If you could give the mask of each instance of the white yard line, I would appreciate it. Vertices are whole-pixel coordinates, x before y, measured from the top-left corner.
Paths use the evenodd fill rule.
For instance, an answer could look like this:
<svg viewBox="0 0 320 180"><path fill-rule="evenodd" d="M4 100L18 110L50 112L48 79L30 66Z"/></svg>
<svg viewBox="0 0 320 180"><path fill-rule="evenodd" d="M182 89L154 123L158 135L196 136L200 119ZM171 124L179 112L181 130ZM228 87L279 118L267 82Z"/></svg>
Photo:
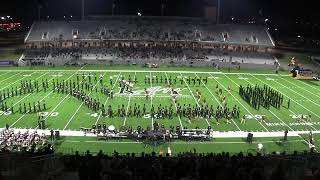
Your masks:
<svg viewBox="0 0 320 180"><path fill-rule="evenodd" d="M0 90L2 90L8 87L9 86L13 85L14 84L19 81L20 81L28 76L25 76L13 82L8 84L8 85L1 88ZM30 74L36 73L34 72Z"/></svg>
<svg viewBox="0 0 320 180"><path fill-rule="evenodd" d="M179 120L180 126L182 130L184 129L180 116L177 114ZM168 85L169 83L168 76L166 72L165 73L166 78L167 80ZM177 112L177 106L175 102L172 103L175 105L176 110ZM171 93L173 93L172 91ZM172 101L173 101L173 100L172 99Z"/></svg>
<svg viewBox="0 0 320 180"><path fill-rule="evenodd" d="M194 96L192 91L189 86L186 82L184 78L180 72L180 75L184 82L187 86L188 88L190 93L198 106L198 107L202 107L200 105ZM207 125L210 126L210 123L208 122L207 118L205 118Z"/></svg>
<svg viewBox="0 0 320 180"><path fill-rule="evenodd" d="M10 127L12 127L26 115L28 113L24 113L21 117L16 120ZM39 101L42 101L46 98L51 94L53 93L53 90L50 92ZM74 73L65 80L68 80L69 79L77 73L79 71L77 71ZM36 106L38 104L37 102Z"/></svg>
<svg viewBox="0 0 320 180"><path fill-rule="evenodd" d="M286 126L292 131L294 131L294 129L293 129L286 123L281 119L274 113L269 109L268 111L281 122ZM255 85L246 79L243 79L249 83L254 86ZM310 144L300 136L299 136L305 143ZM315 130L316 130L314 127L309 125L311 127ZM238 83L237 86L239 86Z"/></svg>
<svg viewBox="0 0 320 180"><path fill-rule="evenodd" d="M302 82L301 83L306 85L312 88L313 89L314 89L320 92L320 88L317 88L307 83L302 80L297 80L298 82Z"/></svg>
<svg viewBox="0 0 320 180"><path fill-rule="evenodd" d="M12 71L7 71L9 72L6 72L2 74L0 74L0 77L7 74L11 72Z"/></svg>
<svg viewBox="0 0 320 180"><path fill-rule="evenodd" d="M78 112L84 103L85 102L82 102L72 116L64 127L63 130L65 130L74 117ZM96 89L96 87L99 83L100 82L99 79L92 89L90 89L90 91L88 95L89 96L92 92L95 87ZM106 72L103 74L103 78L105 76ZM63 101L66 97L62 100ZM57 107L60 103L56 106ZM70 95L69 93L68 96Z"/></svg>
<svg viewBox="0 0 320 180"><path fill-rule="evenodd" d="M119 77L120 79L121 72L116 76L118 76L114 84L115 85L113 85L111 90L115 89L114 88L117 84ZM102 111L101 111L95 123L96 126L102 114ZM111 97L107 97L106 101L105 101L104 105L105 107L107 103L110 98Z"/></svg>
<svg viewBox="0 0 320 180"><path fill-rule="evenodd" d="M46 70L0 70L0 72L3 71L5 72L10 71L26 72L35 71L40 71L53 72L57 71L66 72L72 72L76 71L85 72L112 72L119 73L117 72L126 73L124 72L133 73L135 72L140 73L147 73L151 72L156 73L174 73L191 74L195 73L200 74L228 74L233 75L231 74L250 75L255 75L260 76L258 75L265 76L290 76L288 75L271 74L259 73L231 73L219 72L201 71L171 71L153 70L93 70L95 69L89 70L81 70L83 69L77 70L55 70L50 69Z"/></svg>
<svg viewBox="0 0 320 180"><path fill-rule="evenodd" d="M319 98L320 98L320 96L312 92L307 89L306 89L301 86L299 86L281 77L278 78L282 78L280 79L284 80L289 83L296 87L297 87L315 96Z"/></svg>
<svg viewBox="0 0 320 180"><path fill-rule="evenodd" d="M318 104L312 100L306 97L300 93L299 93L295 91L291 89L293 88L290 88L284 85L283 84L276 81L274 81L278 84L279 84L292 92L296 94L309 101L317 106L319 106L320 108L320 104ZM316 115L316 116L320 118L320 116ZM314 114L313 111L312 113Z"/></svg>
<svg viewBox="0 0 320 180"><path fill-rule="evenodd" d="M242 107L253 117L255 117L254 118L266 131L270 131L269 130L253 115L238 99L237 99L230 91L229 93ZM217 84L220 84L225 90L226 91L228 92L227 88L220 83L217 79L213 78L215 80L219 83ZM226 77L234 83L235 83L234 81L227 76L225 74L225 78ZM213 77L212 74L211 76Z"/></svg>
<svg viewBox="0 0 320 180"><path fill-rule="evenodd" d="M130 92L128 102L126 110L125 118L123 124L123 126L125 126L127 118L128 111L131 99L132 95ZM133 79L134 81L136 76L136 71Z"/></svg>
<svg viewBox="0 0 320 180"><path fill-rule="evenodd" d="M150 93L150 98L151 106L152 108L153 102L153 96L156 92L155 91L153 95L151 94ZM153 78L150 70L150 77L149 77L151 89L152 89L152 78ZM154 119L152 116L151 119L152 120L151 123L151 128L153 131L154 127L153 125L154 123Z"/></svg>
<svg viewBox="0 0 320 180"><path fill-rule="evenodd" d="M23 100L31 95L31 93L29 93L29 94L25 96L15 103L12 105L15 106L21 102ZM43 76L49 73L46 73L42 75L35 79L36 80L37 80ZM52 78L47 82L49 82L54 78ZM18 90L22 89L20 88L16 89Z"/></svg>
<svg viewBox="0 0 320 180"><path fill-rule="evenodd" d="M306 110L313 114L319 118L320 118L320 116L316 114L307 108L296 101L288 96L286 94L282 93L283 95L289 99L290 99L294 102L299 105ZM266 83L259 79L253 76L251 76L258 80L266 84ZM283 87L287 87L285 86L280 83L276 82L277 83L283 86ZM281 91L276 88L273 88L279 91L279 92Z"/></svg>
<svg viewBox="0 0 320 180"><path fill-rule="evenodd" d="M201 79L202 84L205 86L208 91L212 96L215 100L217 103L218 101L219 106L224 107L222 105L216 98L207 86L206 83L205 85ZM231 119L232 121L239 131L242 131L239 127L235 122L233 119ZM195 74L197 77L198 78L200 77L195 73Z"/></svg>
<svg viewBox="0 0 320 180"><path fill-rule="evenodd" d="M284 96L290 99L294 102L296 101L290 98L285 94L280 91L272 86L271 87L282 93L283 95ZM261 82L266 85L270 86L270 85L259 79L253 76L253 77ZM311 125L307 125L310 127L315 130L317 129ZM293 114L298 114L294 112L293 112L290 108L289 111ZM299 105L301 106L300 103Z"/></svg>
<svg viewBox="0 0 320 180"><path fill-rule="evenodd" d="M16 73L12 75L7 78L0 81L0 83L1 83L17 75L21 74L21 72L17 72L19 73ZM11 71L10 70L10 72L11 72Z"/></svg>

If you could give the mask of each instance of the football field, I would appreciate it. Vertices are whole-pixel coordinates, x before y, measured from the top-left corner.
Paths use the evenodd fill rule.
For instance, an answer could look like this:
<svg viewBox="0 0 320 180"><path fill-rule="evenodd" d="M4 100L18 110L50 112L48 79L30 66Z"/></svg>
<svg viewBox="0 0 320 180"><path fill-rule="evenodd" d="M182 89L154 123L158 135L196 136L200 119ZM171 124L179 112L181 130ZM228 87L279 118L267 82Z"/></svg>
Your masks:
<svg viewBox="0 0 320 180"><path fill-rule="evenodd" d="M9 92L9 97L4 100L8 107L7 111L0 110L0 128L8 125L13 128L21 129L38 128L38 115L44 117L46 129L80 131L80 128L90 128L94 125L112 125L119 129L123 126L135 129L139 126L145 129L152 128L155 122L168 128L172 126L193 129L197 128L207 129L210 125L214 132L219 132L222 137L225 132L226 136L223 142L233 142L232 138L237 138L237 132L259 132L263 139L263 132L268 137L282 137L278 134L286 130L300 134L312 131L317 132L320 128L320 81L296 80L286 74L275 74L271 72L263 72L246 70L242 71L222 72L215 69L210 70L174 68L163 69L131 68L77 67L73 68L38 68L0 69L0 90L1 94ZM151 107L168 107L172 106L175 112L177 106L189 105L194 106L211 105L215 108L224 104L231 109L236 105L240 110L240 118L232 118L229 124L224 118L218 124L215 118L192 118L180 117L174 114L172 118L162 118L153 117L149 114ZM245 86L249 85L253 86L258 85L262 87L266 85L282 94L284 98L281 109L273 108L267 109L262 107L258 110L252 107L239 96L239 85ZM81 83L89 82L89 76L92 87L84 92L89 96L107 107L112 106L114 113L113 117L104 116L100 110L93 111L83 102L68 93L59 93L53 90L53 82L70 81L75 81L80 78ZM19 90L21 82L31 82L48 81L49 88L45 91L40 85L39 92L34 92L10 95L12 90ZM117 108L123 106L127 115L130 108L136 106L146 106L147 112L142 117L132 116L121 117L117 115ZM21 112L20 107L30 102L31 106L45 103L46 109L39 112ZM129 78L138 80L132 84L133 93L125 92L121 93L119 85L120 80L128 80ZM114 92L113 99L100 91L102 86L107 87ZM226 96L225 103L221 99L221 95L217 94L216 87L222 90L222 96ZM303 144L305 141L300 135L292 139ZM188 79L207 79L207 82L199 81L188 83ZM176 93L176 103L172 97L172 87ZM149 82L144 80L150 77L155 80ZM240 123L242 116L246 119L245 123ZM233 148L237 149L237 143L233 143ZM290 98L290 105L289 109L287 103ZM145 98L147 90L149 98ZM222 142L219 150L223 150ZM125 149L130 151L130 145ZM172 79L171 86L168 80ZM202 95L199 99L198 92ZM177 144L187 145L182 142ZM290 150L295 150L293 145ZM173 84L173 79L177 80ZM98 81L101 77L102 82Z"/></svg>

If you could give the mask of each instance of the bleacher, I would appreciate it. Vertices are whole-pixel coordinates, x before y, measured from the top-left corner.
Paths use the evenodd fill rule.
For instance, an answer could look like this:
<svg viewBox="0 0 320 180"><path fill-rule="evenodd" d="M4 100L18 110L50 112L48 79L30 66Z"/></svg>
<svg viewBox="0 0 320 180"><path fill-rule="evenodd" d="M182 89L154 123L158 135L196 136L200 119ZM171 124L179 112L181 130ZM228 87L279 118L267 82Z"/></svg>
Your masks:
<svg viewBox="0 0 320 180"><path fill-rule="evenodd" d="M72 40L76 39L81 40L97 40L101 39L110 40L136 40L169 41L192 41L205 42L238 44L273 47L274 45L272 40L267 31L263 26L253 25L243 25L227 24L219 25L211 24L201 19L172 18L146 17L118 16L120 17L108 17L97 19L91 19L80 21L42 21L34 22L25 40L26 43L46 41L51 41L59 39L66 40ZM223 34L226 34L228 38L224 38ZM78 32L74 34L73 32Z"/></svg>

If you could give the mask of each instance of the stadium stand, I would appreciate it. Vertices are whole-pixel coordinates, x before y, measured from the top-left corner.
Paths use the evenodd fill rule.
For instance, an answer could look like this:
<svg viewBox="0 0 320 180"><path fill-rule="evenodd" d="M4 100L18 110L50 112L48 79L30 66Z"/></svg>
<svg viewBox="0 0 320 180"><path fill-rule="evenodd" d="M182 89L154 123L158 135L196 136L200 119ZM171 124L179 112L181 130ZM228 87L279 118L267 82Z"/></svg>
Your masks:
<svg viewBox="0 0 320 180"><path fill-rule="evenodd" d="M232 24L214 25L200 19L180 18L139 17L125 16L121 16L119 17L105 17L102 19L97 19L78 21L39 21L34 23L25 40L26 43L51 41L59 39L68 40L102 40L138 40L181 41L204 41L220 43L266 46L270 47L274 46L273 42L267 31L263 26L249 25L236 25ZM224 34L228 36L224 39Z"/></svg>
<svg viewBox="0 0 320 180"><path fill-rule="evenodd" d="M25 39L27 50L20 63L22 65L48 65L52 64L61 65L81 65L85 64L104 65L140 65L151 64L175 66L213 66L226 67L243 65L245 67L274 69L277 64L273 56L267 52L274 47L273 41L267 30L263 26L255 25L242 25L228 24L216 25L199 18L152 17L114 16L116 17L89 17L85 20L79 21L35 21Z"/></svg>

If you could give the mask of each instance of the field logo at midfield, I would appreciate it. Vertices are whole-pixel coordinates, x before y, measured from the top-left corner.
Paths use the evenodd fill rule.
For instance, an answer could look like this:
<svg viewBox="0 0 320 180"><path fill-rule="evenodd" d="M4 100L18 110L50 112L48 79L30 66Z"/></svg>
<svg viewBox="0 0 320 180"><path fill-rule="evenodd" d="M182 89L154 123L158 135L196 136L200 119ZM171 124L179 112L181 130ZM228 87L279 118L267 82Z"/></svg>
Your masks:
<svg viewBox="0 0 320 180"><path fill-rule="evenodd" d="M170 93L171 95L171 88L166 88L166 87L164 88L160 86L155 86L153 87L148 87L147 90L149 92L149 96L154 96L156 94L168 94ZM145 96L145 90L140 88L135 89L134 87L133 93L130 95L135 96ZM177 88L173 89L177 92L177 95L180 95L181 93L181 91L188 89L186 88ZM116 93L117 95L121 95L122 94Z"/></svg>

